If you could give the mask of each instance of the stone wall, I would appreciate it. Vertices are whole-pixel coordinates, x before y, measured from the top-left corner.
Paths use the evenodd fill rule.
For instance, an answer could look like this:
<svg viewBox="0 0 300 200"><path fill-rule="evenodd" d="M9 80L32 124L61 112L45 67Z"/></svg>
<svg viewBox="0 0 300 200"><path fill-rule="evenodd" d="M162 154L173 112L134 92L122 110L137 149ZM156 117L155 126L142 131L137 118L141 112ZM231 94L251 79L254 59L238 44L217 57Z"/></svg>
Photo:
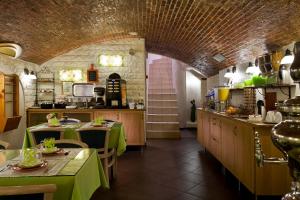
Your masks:
<svg viewBox="0 0 300 200"><path fill-rule="evenodd" d="M54 72L55 72L57 85L56 90L56 96L62 95L61 86L59 80L59 71L63 69L82 69L84 73L84 78L83 82L87 81L86 80L86 71L89 67L91 63L95 64L95 65L99 72L99 81L98 85L102 85L105 86L106 80L111 73L118 73L123 79L127 81L127 99L131 100L143 99L145 102L145 54L146 56L145 48L145 44L144 39L126 39L128 40L123 40L107 42L99 44L86 45L73 50L62 55L56 57L42 64L41 67L47 67ZM101 67L96 63L98 54L113 54L122 55L124 59L124 66L120 67ZM130 55L128 51L132 49L135 55Z"/></svg>

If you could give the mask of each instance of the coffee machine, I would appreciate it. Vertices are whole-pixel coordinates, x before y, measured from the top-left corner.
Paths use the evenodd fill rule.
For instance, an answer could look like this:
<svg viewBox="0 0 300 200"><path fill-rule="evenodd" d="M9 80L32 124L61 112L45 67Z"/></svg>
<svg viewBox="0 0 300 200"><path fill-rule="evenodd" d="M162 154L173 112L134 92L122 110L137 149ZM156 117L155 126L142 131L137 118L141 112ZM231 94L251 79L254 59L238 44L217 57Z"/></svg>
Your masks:
<svg viewBox="0 0 300 200"><path fill-rule="evenodd" d="M106 91L105 87L96 86L98 87L94 87L95 101L95 108L104 108L106 106L105 99L105 91Z"/></svg>
<svg viewBox="0 0 300 200"><path fill-rule="evenodd" d="M127 102L126 85L126 81L122 79L121 78L119 74L115 73L112 73L106 81L106 103L107 107L116 108L126 108L127 106Z"/></svg>

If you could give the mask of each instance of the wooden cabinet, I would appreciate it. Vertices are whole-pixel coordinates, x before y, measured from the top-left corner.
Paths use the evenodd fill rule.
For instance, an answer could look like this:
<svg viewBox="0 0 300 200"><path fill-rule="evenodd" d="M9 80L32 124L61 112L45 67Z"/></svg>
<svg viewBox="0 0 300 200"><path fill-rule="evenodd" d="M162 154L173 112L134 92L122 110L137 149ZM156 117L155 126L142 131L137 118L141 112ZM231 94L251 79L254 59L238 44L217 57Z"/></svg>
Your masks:
<svg viewBox="0 0 300 200"><path fill-rule="evenodd" d="M208 148L214 156L218 159L222 158L221 157L221 123L220 119L214 116L211 116L210 119L210 125L209 140L209 144Z"/></svg>
<svg viewBox="0 0 300 200"><path fill-rule="evenodd" d="M234 130L235 141L234 145L235 149L235 163L236 175L242 184L244 184L251 192L255 193L254 186L254 166L257 164L255 163L254 148L253 127L249 126L246 124L241 123L237 123Z"/></svg>
<svg viewBox="0 0 300 200"><path fill-rule="evenodd" d="M210 132L210 114L206 113L203 113L203 123L202 121L203 125L203 143L204 141L203 145L205 148L209 148Z"/></svg>
<svg viewBox="0 0 300 200"><path fill-rule="evenodd" d="M204 141L204 135L203 131L204 133L203 124L203 112L197 111L197 119L199 119L197 125L197 141L203 146L205 146Z"/></svg>
<svg viewBox="0 0 300 200"><path fill-rule="evenodd" d="M202 128L202 130L198 130L198 138L204 142L200 143L224 165L236 178L254 194L259 195L282 195L289 191L291 179L289 173L287 165L282 165L266 164L261 168L257 167L254 154L255 153L254 136L255 131L259 132L261 136L262 148L267 157L282 157L282 153L274 146L271 140L271 126L257 126L249 123L224 116L200 110L198 110L198 116L203 116L196 121L199 122L198 128Z"/></svg>
<svg viewBox="0 0 300 200"><path fill-rule="evenodd" d="M19 77L16 75L10 75L4 74L0 71L0 132L6 132L15 129L17 129L20 121L21 120L21 116L19 114Z"/></svg>
<svg viewBox="0 0 300 200"><path fill-rule="evenodd" d="M285 193L290 190L291 178L289 175L289 170L287 165L266 164L261 168L255 165L255 183L256 181L255 190L258 195L267 193L271 193L275 195L281 195ZM282 153L278 149L274 147L270 135L270 128L256 127L253 132L252 137L254 142L254 131L259 131L263 151L266 157L283 157Z"/></svg>
<svg viewBox="0 0 300 200"><path fill-rule="evenodd" d="M119 121L120 119L120 112L118 111L96 111L94 114L94 119L98 117L104 117L102 118L115 121Z"/></svg>
<svg viewBox="0 0 300 200"><path fill-rule="evenodd" d="M127 143L133 145L144 145L145 143L145 134L144 117L144 113L142 112L132 112L128 111L130 112L121 112L120 115L120 120L123 124L124 126L127 139Z"/></svg>
<svg viewBox="0 0 300 200"><path fill-rule="evenodd" d="M222 164L236 176L237 176L236 161L236 145L237 141L236 136L235 137L237 127L235 125L232 121L224 119L222 126L222 136L221 149L222 147L221 154L221 160Z"/></svg>
<svg viewBox="0 0 300 200"><path fill-rule="evenodd" d="M69 109L71 110L63 109L27 109L27 125L28 127L47 122L46 115L52 112L57 113L58 118L61 118L63 116L67 116L71 118L75 118L80 120L83 122L89 122L98 117L102 117L105 119L116 121L123 123L127 141L127 145L145 145L145 131L144 110L127 110L125 109L123 110L119 109L113 110L104 109L106 110L92 109Z"/></svg>

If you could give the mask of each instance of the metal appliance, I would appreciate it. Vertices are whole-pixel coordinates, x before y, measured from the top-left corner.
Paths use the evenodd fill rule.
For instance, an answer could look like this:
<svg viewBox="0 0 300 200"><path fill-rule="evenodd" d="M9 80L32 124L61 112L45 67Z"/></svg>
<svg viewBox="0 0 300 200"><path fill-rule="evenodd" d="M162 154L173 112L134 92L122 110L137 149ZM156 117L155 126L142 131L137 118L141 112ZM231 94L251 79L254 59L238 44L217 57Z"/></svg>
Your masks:
<svg viewBox="0 0 300 200"><path fill-rule="evenodd" d="M291 192L284 195L283 200L300 200L300 96L296 96L295 98L289 99L285 101L282 105L278 105L278 110L285 116L285 120L277 124L273 127L271 136L273 144L285 155L281 158L266 158L262 151L259 132L256 132L255 138L256 152L255 154L258 165L261 166L265 163L273 163L280 164L285 163L289 165L290 174L293 179L291 186ZM300 58L300 54L295 54L296 56L291 69L291 76L295 82L300 82L300 76L298 76L298 72L300 68L300 62L296 61ZM299 42L295 44L294 50L298 51L300 44Z"/></svg>
<svg viewBox="0 0 300 200"><path fill-rule="evenodd" d="M105 87L100 87L98 86L94 88L95 100L95 106L93 107L98 108L104 108L106 106L105 101L105 91L106 91Z"/></svg>
<svg viewBox="0 0 300 200"><path fill-rule="evenodd" d="M123 108L127 107L127 102L126 85L126 81L122 79L120 75L116 73L112 73L106 81L106 105L107 107L118 108Z"/></svg>

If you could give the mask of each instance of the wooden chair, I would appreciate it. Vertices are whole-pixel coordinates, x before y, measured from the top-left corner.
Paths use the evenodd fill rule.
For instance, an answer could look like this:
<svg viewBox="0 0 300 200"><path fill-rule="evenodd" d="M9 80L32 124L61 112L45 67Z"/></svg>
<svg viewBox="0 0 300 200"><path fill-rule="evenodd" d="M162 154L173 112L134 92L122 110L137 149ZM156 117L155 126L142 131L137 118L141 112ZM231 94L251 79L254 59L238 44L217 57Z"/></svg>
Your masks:
<svg viewBox="0 0 300 200"><path fill-rule="evenodd" d="M9 143L4 141L0 140L0 149L6 149L11 145Z"/></svg>
<svg viewBox="0 0 300 200"><path fill-rule="evenodd" d="M69 139L62 139L60 140L55 140L55 146L59 148L88 148L88 145L85 143L77 140Z"/></svg>
<svg viewBox="0 0 300 200"><path fill-rule="evenodd" d="M98 154L103 163L104 170L107 180L109 180L109 168L112 167L113 173L113 178L117 177L116 176L116 151L113 147L113 149L109 149L108 146L109 142L110 128L98 127L86 127L88 128L83 128L77 129L78 138L89 146L89 148L95 148L98 150Z"/></svg>
<svg viewBox="0 0 300 200"><path fill-rule="evenodd" d="M43 128L29 131L33 139L34 145L35 147L38 143L39 145L44 139L49 138L55 138L55 140L58 140L63 139L63 129L59 128L54 128L50 127L52 128Z"/></svg>
<svg viewBox="0 0 300 200"><path fill-rule="evenodd" d="M46 184L42 185L34 185L14 186L0 186L0 199L9 199L13 200L24 199L32 199L37 200L37 198L43 200L52 200L53 198L53 194L57 189L56 185L54 184Z"/></svg>

